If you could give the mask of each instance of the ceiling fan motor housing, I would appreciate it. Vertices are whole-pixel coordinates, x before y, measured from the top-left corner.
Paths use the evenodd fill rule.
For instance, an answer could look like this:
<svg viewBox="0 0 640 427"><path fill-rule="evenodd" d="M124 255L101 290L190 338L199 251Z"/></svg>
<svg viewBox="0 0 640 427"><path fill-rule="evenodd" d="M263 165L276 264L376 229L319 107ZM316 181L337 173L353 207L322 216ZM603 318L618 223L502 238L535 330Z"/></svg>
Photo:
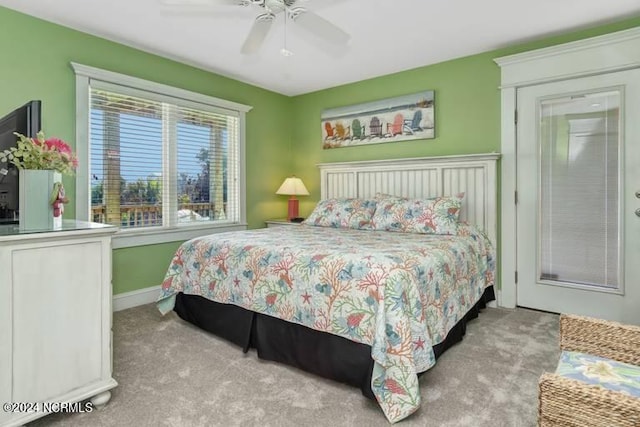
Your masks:
<svg viewBox="0 0 640 427"><path fill-rule="evenodd" d="M261 6L268 10L270 12L276 14L283 12L287 8L293 6L296 2L296 0L264 0Z"/></svg>
<svg viewBox="0 0 640 427"><path fill-rule="evenodd" d="M297 7L296 4L301 3L297 0L240 0L244 6L251 5L258 6L264 9L264 13L257 16L244 43L241 48L241 53L246 54L253 54L260 48L268 34L277 16L286 13L285 17L294 22L306 31L314 36L333 44L344 46L349 41L349 35L337 26L303 7ZM290 56L291 52L287 49L286 42L286 28L285 31L285 45L281 52L286 56ZM287 19L285 19L285 29Z"/></svg>

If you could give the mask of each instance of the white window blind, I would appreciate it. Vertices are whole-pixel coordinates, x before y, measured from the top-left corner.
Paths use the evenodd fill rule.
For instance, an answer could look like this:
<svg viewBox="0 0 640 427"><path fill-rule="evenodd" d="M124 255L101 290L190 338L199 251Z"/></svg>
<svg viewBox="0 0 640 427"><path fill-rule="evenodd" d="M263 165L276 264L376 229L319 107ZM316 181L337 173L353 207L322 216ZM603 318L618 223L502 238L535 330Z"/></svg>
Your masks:
<svg viewBox="0 0 640 427"><path fill-rule="evenodd" d="M90 112L89 116L91 215L91 221L112 224L124 228L159 227L174 227L179 225L216 222L236 223L240 220L239 171L239 116L236 112L156 93L106 83L91 81L90 86Z"/></svg>
<svg viewBox="0 0 640 427"><path fill-rule="evenodd" d="M557 282L608 289L619 289L621 284L620 269L620 164L619 160L620 140L621 95L617 90L613 90L545 100L540 103L541 116L540 127L541 156L540 231L540 279L550 282Z"/></svg>

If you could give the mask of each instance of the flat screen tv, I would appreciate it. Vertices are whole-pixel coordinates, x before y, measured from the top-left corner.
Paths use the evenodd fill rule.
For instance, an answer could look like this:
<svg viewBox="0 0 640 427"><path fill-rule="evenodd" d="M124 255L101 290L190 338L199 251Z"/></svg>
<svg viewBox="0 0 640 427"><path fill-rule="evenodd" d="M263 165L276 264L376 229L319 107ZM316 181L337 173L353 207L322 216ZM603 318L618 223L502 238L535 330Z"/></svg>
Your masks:
<svg viewBox="0 0 640 427"><path fill-rule="evenodd" d="M41 128L41 100L33 100L18 108L12 111L0 118L0 151L3 151L16 145L17 139L13 132L17 132L27 136L34 137ZM0 162L0 225L7 224L18 224L18 208L19 204L18 193L18 171L16 167L9 163Z"/></svg>

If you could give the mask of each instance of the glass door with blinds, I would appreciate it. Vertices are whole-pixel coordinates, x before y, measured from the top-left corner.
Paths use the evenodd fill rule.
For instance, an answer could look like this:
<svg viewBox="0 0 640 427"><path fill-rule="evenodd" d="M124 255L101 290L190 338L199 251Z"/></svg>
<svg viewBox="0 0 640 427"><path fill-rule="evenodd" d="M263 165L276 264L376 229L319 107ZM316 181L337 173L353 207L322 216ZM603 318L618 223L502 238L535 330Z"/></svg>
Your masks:
<svg viewBox="0 0 640 427"><path fill-rule="evenodd" d="M622 292L620 249L621 240L620 213L620 109L621 93L619 89L612 89L541 100L539 104L540 123L539 150L540 155L539 174L539 202L540 234L538 238L538 257L537 276L539 281L556 286L590 287L605 291Z"/></svg>
<svg viewBox="0 0 640 427"><path fill-rule="evenodd" d="M640 258L640 220L633 209L640 202L634 193L640 188L640 127L633 118L640 115L640 71L636 70L527 87L518 90L517 161L518 172L517 177L518 200L517 209L517 305L556 312L567 312L636 323L640 323L640 269L636 260Z"/></svg>
<svg viewBox="0 0 640 427"><path fill-rule="evenodd" d="M232 111L100 82L91 82L89 111L91 215L93 221L116 225L122 228L169 227L207 222L235 222L239 220L238 155L239 137L238 114Z"/></svg>

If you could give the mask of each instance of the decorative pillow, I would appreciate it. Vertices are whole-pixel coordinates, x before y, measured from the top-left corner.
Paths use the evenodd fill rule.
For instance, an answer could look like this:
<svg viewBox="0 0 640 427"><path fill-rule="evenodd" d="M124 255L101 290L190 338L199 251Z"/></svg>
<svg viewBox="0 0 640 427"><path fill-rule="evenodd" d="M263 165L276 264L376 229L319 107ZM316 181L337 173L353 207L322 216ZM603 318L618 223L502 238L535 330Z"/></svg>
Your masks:
<svg viewBox="0 0 640 427"><path fill-rule="evenodd" d="M345 199L334 199L323 200L318 203L309 217L304 222L304 224L325 227L341 228L372 229L371 223L373 215L376 209L376 201L374 200L349 198Z"/></svg>
<svg viewBox="0 0 640 427"><path fill-rule="evenodd" d="M584 353L569 351L562 351L556 373L564 377L574 379L588 384L595 385L611 390L621 392L634 397L640 397L640 367L635 365L620 362Z"/></svg>
<svg viewBox="0 0 640 427"><path fill-rule="evenodd" d="M374 229L379 230L428 234L448 234L453 235L457 234L459 214L464 193L451 197L438 197L430 199L412 199L392 197L377 200L376 210L372 220Z"/></svg>

